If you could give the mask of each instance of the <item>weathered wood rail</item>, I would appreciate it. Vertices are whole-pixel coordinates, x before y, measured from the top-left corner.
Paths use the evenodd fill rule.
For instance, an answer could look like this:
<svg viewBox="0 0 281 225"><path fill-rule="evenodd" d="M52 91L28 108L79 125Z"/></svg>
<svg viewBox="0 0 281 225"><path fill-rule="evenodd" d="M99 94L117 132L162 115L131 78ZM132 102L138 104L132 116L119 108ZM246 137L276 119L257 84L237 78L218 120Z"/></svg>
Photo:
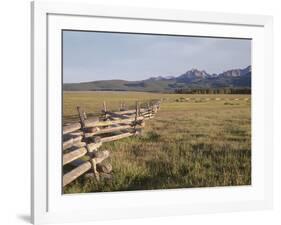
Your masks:
<svg viewBox="0 0 281 225"><path fill-rule="evenodd" d="M63 141L62 145L63 157L63 166L70 165L74 168L63 175L63 187L75 180L82 175L90 171L89 175L93 176L98 182L101 176L108 177L112 170L112 166L104 161L109 157L110 153L108 150L99 150L103 143L119 140L128 137L140 134L145 125L145 120L153 118L160 108L161 100L155 100L145 105L147 106L141 108L139 102L136 102L135 109L126 111L124 102L121 104L120 111L112 112L108 110L105 102L104 102L100 117L88 118L85 112L78 107L77 109L80 120L79 122L69 124L63 127ZM80 159L84 156L83 160Z"/></svg>

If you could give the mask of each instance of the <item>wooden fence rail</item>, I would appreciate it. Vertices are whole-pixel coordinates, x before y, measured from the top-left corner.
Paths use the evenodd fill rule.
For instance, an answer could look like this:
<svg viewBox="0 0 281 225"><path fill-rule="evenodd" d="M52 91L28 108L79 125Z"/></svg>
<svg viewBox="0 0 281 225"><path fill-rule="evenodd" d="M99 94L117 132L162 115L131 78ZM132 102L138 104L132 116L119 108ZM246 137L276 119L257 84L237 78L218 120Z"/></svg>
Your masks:
<svg viewBox="0 0 281 225"><path fill-rule="evenodd" d="M145 125L145 120L153 118L160 108L161 100L156 100L152 103L146 103L147 107L141 108L139 102L137 102L134 110L126 110L124 103L120 104L120 111L112 112L108 110L105 102L104 102L100 117L96 117L88 118L85 112L78 107L77 108L80 120L80 122L69 124L63 127L63 142L62 146L63 150L63 166L67 165L71 165L75 168L63 175L63 187L75 180L82 175L91 170L91 174L99 181L101 174L107 174L111 172L112 168L110 164L102 161L108 158L110 154L108 150L99 151L98 149L102 146L102 143L114 141L139 134ZM81 160L82 157L86 157L87 159Z"/></svg>

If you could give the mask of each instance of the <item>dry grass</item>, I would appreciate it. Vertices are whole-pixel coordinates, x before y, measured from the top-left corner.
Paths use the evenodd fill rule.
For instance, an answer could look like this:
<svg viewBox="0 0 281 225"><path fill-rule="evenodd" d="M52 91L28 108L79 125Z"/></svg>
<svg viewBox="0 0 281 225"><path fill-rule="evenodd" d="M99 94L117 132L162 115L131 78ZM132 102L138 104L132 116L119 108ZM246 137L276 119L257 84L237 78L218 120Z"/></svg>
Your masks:
<svg viewBox="0 0 281 225"><path fill-rule="evenodd" d="M101 149L109 149L111 153L110 160L112 164L114 177L112 180L105 180L99 183L83 176L64 188L64 193L134 190L176 188L204 187L238 185L251 185L251 111L250 102L244 100L250 96L224 95L186 95L130 92L86 92L82 93L64 93L64 117L66 122L77 118L75 108L78 104L88 112L99 113L102 107L102 102L105 100L112 110L118 109L121 100L133 106L136 100L146 101L150 99L161 98L165 99L161 106L161 110L157 114L155 118L146 122L143 136L127 138L122 140L104 144ZM190 100L185 100L188 98L197 98Z"/></svg>

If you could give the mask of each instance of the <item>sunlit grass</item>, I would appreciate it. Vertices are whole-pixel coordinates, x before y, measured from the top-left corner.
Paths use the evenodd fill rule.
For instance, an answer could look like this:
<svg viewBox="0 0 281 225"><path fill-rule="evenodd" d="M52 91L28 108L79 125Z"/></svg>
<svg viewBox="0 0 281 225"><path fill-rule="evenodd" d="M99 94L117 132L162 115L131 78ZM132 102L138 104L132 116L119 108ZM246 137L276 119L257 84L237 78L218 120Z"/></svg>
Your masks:
<svg viewBox="0 0 281 225"><path fill-rule="evenodd" d="M111 154L110 159L113 169L113 179L102 181L98 184L93 179L81 177L64 188L64 193L134 190L177 188L204 187L238 185L251 185L251 111L250 102L244 100L250 96L226 95L187 95L131 92L83 92L79 93L64 93L64 117L66 121L77 119L75 108L79 104L86 112L99 113L102 108L102 102L106 101L108 109L117 110L122 101L133 107L136 101L147 101L151 99L160 98L164 99L161 109L153 119L146 121L146 125L142 136L132 137L105 144L100 148L110 150ZM176 101L180 98L197 98L191 101Z"/></svg>

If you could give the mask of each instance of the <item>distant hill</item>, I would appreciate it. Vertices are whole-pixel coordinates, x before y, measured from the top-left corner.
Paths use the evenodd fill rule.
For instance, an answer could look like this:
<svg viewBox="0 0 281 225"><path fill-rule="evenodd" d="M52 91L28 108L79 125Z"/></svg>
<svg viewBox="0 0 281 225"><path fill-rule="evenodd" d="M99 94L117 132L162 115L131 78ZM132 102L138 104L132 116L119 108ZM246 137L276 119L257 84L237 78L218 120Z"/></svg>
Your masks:
<svg viewBox="0 0 281 225"><path fill-rule="evenodd" d="M185 89L202 88L251 88L251 66L241 69L234 69L223 72L219 74L210 74L203 70L192 69L178 76L174 77L152 77L148 79L140 81L112 80L104 80L88 82L76 83L67 83L63 84L63 90L66 91L136 91L159 92L171 92L177 89L181 88Z"/></svg>

